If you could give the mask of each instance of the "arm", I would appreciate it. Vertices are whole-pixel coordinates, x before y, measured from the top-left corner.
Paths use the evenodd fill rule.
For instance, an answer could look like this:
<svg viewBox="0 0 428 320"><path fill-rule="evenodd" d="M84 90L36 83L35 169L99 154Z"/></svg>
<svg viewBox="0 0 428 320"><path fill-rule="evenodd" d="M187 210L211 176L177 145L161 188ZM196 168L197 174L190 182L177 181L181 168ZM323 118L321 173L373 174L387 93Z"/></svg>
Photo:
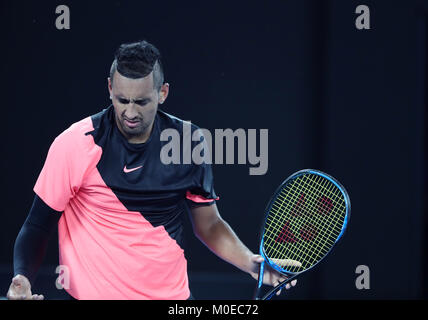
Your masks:
<svg viewBox="0 0 428 320"><path fill-rule="evenodd" d="M49 207L36 195L33 202L32 208L17 237L14 248L14 276L7 295L9 299L43 299L43 295L33 295L31 292L31 284L33 283L38 270L44 258L48 244L49 239L56 226L61 215Z"/></svg>
<svg viewBox="0 0 428 320"><path fill-rule="evenodd" d="M215 204L207 206L198 206L191 208L191 218L195 235L212 251L218 256L224 260L232 264L238 268L250 274L253 278L257 280L260 263L263 262L263 258L259 255L252 253L240 240L229 225L221 217ZM285 276L267 266L263 279L264 283L270 285L276 285L285 280ZM299 262L288 260L286 263L294 264ZM293 287L296 283L294 279L291 283ZM291 288L288 283L286 289Z"/></svg>
<svg viewBox="0 0 428 320"><path fill-rule="evenodd" d="M232 264L238 268L246 272L250 272L254 270L254 265L251 259L254 254L243 244L226 221L223 220L218 212L216 204L213 204L208 206L198 206L191 208L191 218L195 235L212 251L218 256L224 260Z"/></svg>
<svg viewBox="0 0 428 320"><path fill-rule="evenodd" d="M8 293L9 299L28 299L41 298L41 296L31 295L31 284L34 280L36 273L44 258L50 236L57 226L62 212L79 189L89 167L96 164L96 154L91 147L91 138L81 134L83 128L76 125L70 127L55 138L50 147L44 164L33 189L36 194L31 210L16 240L14 251L14 277ZM87 126L90 122L79 122L83 126Z"/></svg>

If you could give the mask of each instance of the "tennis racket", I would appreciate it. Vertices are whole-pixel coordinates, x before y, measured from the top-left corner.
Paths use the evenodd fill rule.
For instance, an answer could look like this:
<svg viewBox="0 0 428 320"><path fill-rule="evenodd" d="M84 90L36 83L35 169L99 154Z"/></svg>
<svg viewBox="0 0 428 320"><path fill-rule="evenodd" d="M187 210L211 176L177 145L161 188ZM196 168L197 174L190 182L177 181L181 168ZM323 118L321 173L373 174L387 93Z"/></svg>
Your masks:
<svg viewBox="0 0 428 320"><path fill-rule="evenodd" d="M312 268L327 256L338 241L343 235L349 221L351 208L350 199L344 187L334 178L320 171L311 169L306 169L294 173L283 182L276 191L266 208L263 227L261 233L260 254L264 259L260 266L257 286L254 296L256 300L268 300L279 290L294 279L300 274ZM288 278L260 297L261 288L263 283L263 278L265 263L274 269L288 277ZM301 263L291 266L284 266L284 260L291 259Z"/></svg>

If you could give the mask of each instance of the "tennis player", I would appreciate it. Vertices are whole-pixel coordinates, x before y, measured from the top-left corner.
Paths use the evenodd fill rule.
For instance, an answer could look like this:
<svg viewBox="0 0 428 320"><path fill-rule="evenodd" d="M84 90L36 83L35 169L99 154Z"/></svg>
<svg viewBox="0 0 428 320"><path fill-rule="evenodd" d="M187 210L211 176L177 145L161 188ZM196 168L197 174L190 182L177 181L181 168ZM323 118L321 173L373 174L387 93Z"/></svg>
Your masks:
<svg viewBox="0 0 428 320"><path fill-rule="evenodd" d="M165 83L158 49L146 41L120 45L111 68L108 84L112 105L98 113L73 124L56 138L51 145L44 165L34 187L35 196L30 212L17 237L14 248L14 276L7 295L8 299L44 299L43 295L33 294L31 287L38 269L44 258L50 234L58 227L60 265L67 267L69 275L67 292L73 299L188 299L192 297L189 289L187 266L182 243L182 215L189 210L195 235L217 255L257 279L259 266L263 258L249 250L221 217L216 206L217 196L214 190L212 171L209 164L163 164L160 159L161 148L167 143L159 138L163 129L172 128L182 133L183 124L181 120L158 109L158 105L164 103L168 96L169 84ZM275 285L286 278L269 267L264 276L264 284ZM291 260L283 264L298 263ZM199 129L192 123L192 130Z"/></svg>

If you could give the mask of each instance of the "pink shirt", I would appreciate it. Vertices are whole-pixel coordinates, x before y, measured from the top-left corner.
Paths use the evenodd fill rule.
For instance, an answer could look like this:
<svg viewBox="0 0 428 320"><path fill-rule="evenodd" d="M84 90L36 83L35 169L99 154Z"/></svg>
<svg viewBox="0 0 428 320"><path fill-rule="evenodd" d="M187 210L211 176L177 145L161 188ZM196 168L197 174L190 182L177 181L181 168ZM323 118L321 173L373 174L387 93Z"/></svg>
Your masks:
<svg viewBox="0 0 428 320"><path fill-rule="evenodd" d="M94 142L94 137L87 133L94 130L92 118L88 117L74 124L55 139L49 150L46 161L35 185L34 190L39 197L55 211L64 211L58 225L59 238L60 264L68 267L70 279L67 292L76 299L187 299L190 294L187 273L187 263L182 249L172 237L168 234L163 226L153 227L140 212L128 210L106 184L96 167L104 150Z"/></svg>

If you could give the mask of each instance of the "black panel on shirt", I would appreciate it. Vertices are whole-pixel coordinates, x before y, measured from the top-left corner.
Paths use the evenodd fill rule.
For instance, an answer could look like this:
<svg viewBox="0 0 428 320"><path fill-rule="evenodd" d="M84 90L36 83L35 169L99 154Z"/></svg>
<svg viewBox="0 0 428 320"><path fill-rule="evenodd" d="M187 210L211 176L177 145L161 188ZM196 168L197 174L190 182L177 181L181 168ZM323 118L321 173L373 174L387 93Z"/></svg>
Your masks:
<svg viewBox="0 0 428 320"><path fill-rule="evenodd" d="M180 138L182 142L183 130L183 121L160 110L157 113L151 135L145 144L130 144L117 128L114 116L114 109L112 105L92 117L94 131L87 133L93 135L95 143L103 149L101 158L97 166L98 171L106 184L128 210L140 212L154 227L162 225L174 240L182 247L182 215L187 210L186 201L186 194L188 190L209 199L215 199L216 197L213 186L213 179L210 165L204 164L200 165L192 164L174 164L164 165L160 159L160 153L163 146L169 142L160 140L160 135L163 129L176 129L180 134ZM128 173L123 172L126 164L127 169L142 166L142 168ZM192 124L192 132L199 128Z"/></svg>

